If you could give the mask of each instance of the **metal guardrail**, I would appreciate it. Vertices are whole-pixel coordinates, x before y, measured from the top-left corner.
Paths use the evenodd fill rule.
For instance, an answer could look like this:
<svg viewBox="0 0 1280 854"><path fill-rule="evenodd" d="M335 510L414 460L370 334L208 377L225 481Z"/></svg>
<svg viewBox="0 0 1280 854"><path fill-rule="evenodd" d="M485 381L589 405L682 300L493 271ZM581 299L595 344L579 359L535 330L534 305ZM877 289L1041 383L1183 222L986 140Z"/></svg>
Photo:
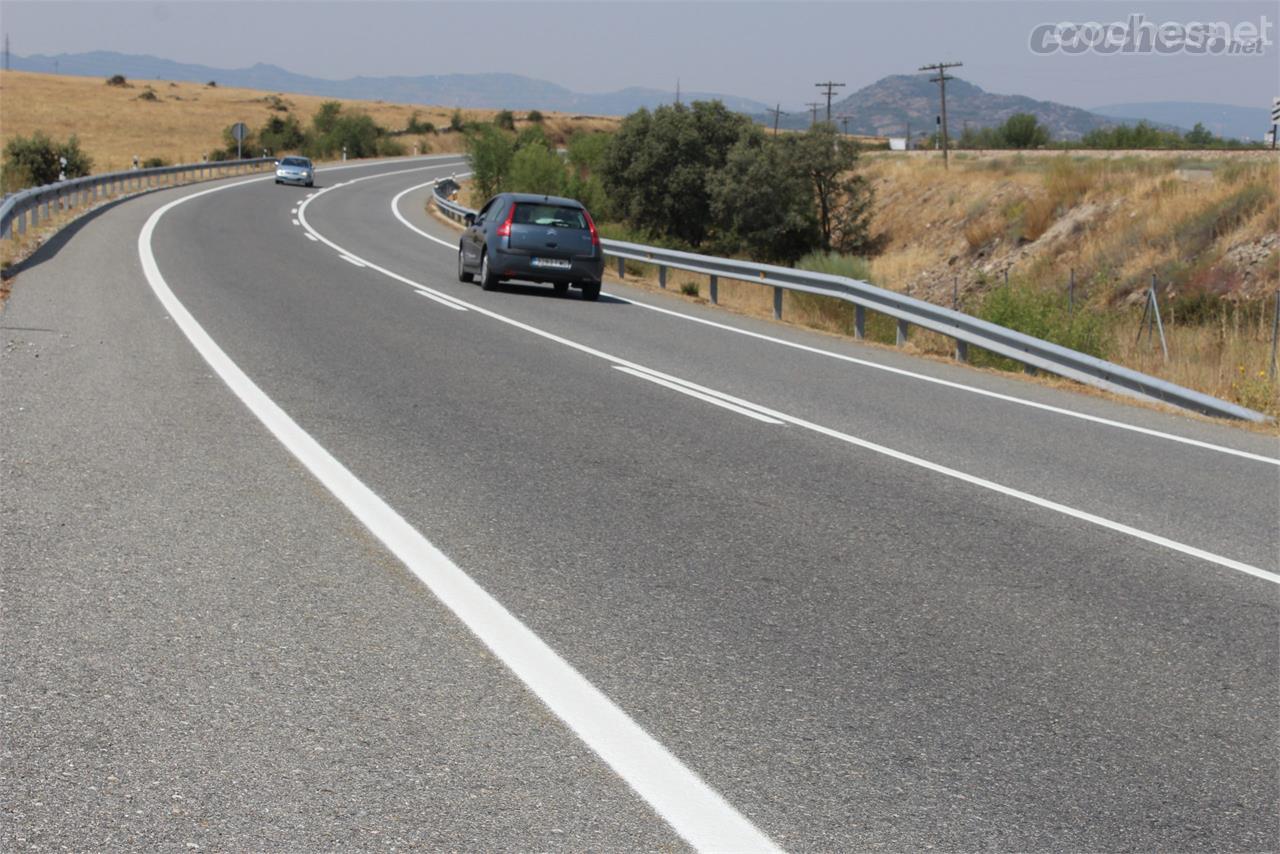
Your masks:
<svg viewBox="0 0 1280 854"><path fill-rule="evenodd" d="M197 181L254 171L259 165L275 163L273 158L253 158L230 161L218 161L115 172L70 179L39 187L23 190L4 197L0 204L0 238L17 237L55 213L93 203L107 196L133 194L176 184L176 175L194 175Z"/></svg>
<svg viewBox="0 0 1280 854"><path fill-rule="evenodd" d="M1129 397L1171 404L1211 416L1259 422L1269 421L1266 415L1185 387L949 309L849 278L739 260L720 258L613 240L601 240L604 253L617 259L620 277L627 259L657 266L660 286L665 288L668 267L710 276L709 301L717 303L720 278L773 287L773 317L781 319L784 289L838 298L855 305L855 338L863 338L867 309L896 319L898 345L905 343L911 326L917 326L954 339L956 359L967 361L969 346L975 346L1025 365ZM474 211L450 199L459 186L451 178L436 184L432 200L443 214L459 222Z"/></svg>

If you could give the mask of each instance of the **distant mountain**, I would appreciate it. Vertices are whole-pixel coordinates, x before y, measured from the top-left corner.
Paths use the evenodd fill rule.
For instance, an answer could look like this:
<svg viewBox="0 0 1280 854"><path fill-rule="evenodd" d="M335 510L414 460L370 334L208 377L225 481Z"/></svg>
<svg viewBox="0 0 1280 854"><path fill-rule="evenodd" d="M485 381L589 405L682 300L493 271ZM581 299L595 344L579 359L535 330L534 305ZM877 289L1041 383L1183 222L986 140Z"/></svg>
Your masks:
<svg viewBox="0 0 1280 854"><path fill-rule="evenodd" d="M1252 108L1224 104L1200 102L1172 102L1145 102L1107 105L1093 108L1092 112L1110 117L1126 117L1190 129L1198 122L1218 136L1243 140L1261 140L1270 126L1270 114L1268 105Z"/></svg>
<svg viewBox="0 0 1280 854"><path fill-rule="evenodd" d="M339 98L492 109L533 109L597 115L624 115L642 107L651 107L675 101L675 94L654 89L628 88L608 93L579 93L550 82L506 73L373 77L356 77L340 81L297 74L277 66L259 63L249 68L229 69L182 63L150 56L101 51L75 54L12 56L13 70L106 77L116 74L139 80L157 79L196 82L217 81L220 85ZM719 93L683 92L682 97L685 101L719 99L733 110L750 113L765 111L766 104L748 99Z"/></svg>
<svg viewBox="0 0 1280 854"><path fill-rule="evenodd" d="M913 137L934 132L939 111L939 87L925 74L888 76L832 104L832 117L847 116L849 133L879 136L904 136L909 125ZM999 125L1017 112L1032 113L1049 129L1054 139L1077 139L1091 130L1116 124L1118 120L1055 102L1035 100L1025 96L990 93L958 77L947 82L948 129L951 135L959 137L966 125L974 128ZM807 112L791 114L780 122L782 127L803 128L810 123L811 115ZM754 116L761 123L772 124L772 117L765 113ZM819 110L820 119L825 115L825 107Z"/></svg>

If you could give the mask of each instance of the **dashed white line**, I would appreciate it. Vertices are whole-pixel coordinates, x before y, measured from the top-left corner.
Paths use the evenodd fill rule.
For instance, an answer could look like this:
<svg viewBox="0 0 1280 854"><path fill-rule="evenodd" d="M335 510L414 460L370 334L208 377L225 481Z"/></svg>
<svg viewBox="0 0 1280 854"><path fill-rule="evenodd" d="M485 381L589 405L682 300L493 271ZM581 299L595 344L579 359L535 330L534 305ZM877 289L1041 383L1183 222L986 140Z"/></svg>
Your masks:
<svg viewBox="0 0 1280 854"><path fill-rule="evenodd" d="M293 218L292 220L292 224L296 226L300 225L300 223L298 219L297 218Z"/></svg>
<svg viewBox="0 0 1280 854"><path fill-rule="evenodd" d="M340 254L339 257L350 264L362 268L367 266L365 263L347 254Z"/></svg>
<svg viewBox="0 0 1280 854"><path fill-rule="evenodd" d="M197 192L163 205L148 218L139 235L138 249L147 281L168 313L202 357L263 425L336 497L557 716L652 807L688 843L700 851L779 851L773 842L499 603L296 423L233 362L173 294L159 269L150 244L155 228L167 211L189 200L250 182L240 182Z"/></svg>
<svg viewBox="0 0 1280 854"><path fill-rule="evenodd" d="M443 299L428 291L423 289L416 289L416 293L420 296L430 299L444 306L457 311L465 312L469 310L462 305L452 301Z"/></svg>

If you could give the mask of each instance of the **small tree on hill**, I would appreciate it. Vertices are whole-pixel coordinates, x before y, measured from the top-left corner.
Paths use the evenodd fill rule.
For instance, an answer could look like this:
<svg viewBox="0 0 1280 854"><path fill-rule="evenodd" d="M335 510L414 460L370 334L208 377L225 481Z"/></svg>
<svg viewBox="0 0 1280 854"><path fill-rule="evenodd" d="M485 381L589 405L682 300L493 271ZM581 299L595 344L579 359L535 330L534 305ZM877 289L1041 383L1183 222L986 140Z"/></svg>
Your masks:
<svg viewBox="0 0 1280 854"><path fill-rule="evenodd" d="M1008 147L1023 149L1041 147L1049 142L1050 136L1047 128L1040 124L1034 115L1027 113L1016 113L1006 120L999 130L999 135Z"/></svg>
<svg viewBox="0 0 1280 854"><path fill-rule="evenodd" d="M92 164L91 159L80 150L77 137L73 135L67 142L59 144L43 132L37 131L29 138L15 137L6 144L4 151L4 183L6 188L12 190L55 183L64 170L67 178L80 177L89 174ZM61 157L67 160L65 171L61 164Z"/></svg>

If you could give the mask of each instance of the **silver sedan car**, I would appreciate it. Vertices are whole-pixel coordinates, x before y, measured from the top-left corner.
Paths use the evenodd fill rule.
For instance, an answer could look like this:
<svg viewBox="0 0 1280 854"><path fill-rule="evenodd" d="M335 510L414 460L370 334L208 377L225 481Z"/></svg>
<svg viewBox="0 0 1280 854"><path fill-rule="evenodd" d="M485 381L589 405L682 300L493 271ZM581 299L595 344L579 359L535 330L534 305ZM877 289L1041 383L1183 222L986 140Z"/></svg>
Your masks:
<svg viewBox="0 0 1280 854"><path fill-rule="evenodd" d="M276 162L275 184L286 183L314 187L314 167L309 158L297 156L287 156Z"/></svg>

